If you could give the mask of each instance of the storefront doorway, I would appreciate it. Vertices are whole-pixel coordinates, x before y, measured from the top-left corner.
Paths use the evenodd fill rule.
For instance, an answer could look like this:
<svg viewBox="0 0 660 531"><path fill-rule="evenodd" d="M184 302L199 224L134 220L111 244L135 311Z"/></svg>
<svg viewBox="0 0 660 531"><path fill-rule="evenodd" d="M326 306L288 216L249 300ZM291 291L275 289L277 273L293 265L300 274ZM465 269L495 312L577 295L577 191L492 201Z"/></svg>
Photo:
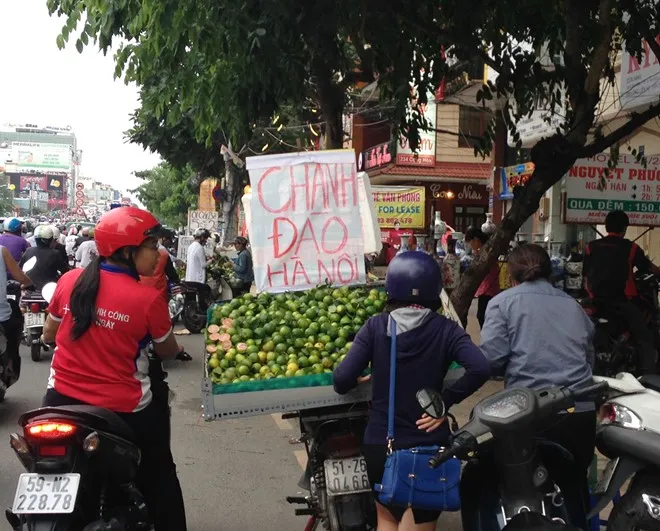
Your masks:
<svg viewBox="0 0 660 531"><path fill-rule="evenodd" d="M480 227L486 220L487 207L477 206L454 206L454 223L453 227L455 231L464 233L471 227Z"/></svg>

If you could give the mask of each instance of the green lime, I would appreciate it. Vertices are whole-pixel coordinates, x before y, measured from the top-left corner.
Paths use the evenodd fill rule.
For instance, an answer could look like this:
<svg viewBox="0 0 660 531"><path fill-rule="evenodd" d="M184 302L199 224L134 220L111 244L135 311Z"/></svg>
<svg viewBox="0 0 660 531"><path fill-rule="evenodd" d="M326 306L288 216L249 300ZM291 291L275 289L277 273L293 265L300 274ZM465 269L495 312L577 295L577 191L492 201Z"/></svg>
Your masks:
<svg viewBox="0 0 660 531"><path fill-rule="evenodd" d="M282 354L286 352L288 347L287 346L287 345L283 343L280 343L276 345L275 350L278 353L282 353Z"/></svg>

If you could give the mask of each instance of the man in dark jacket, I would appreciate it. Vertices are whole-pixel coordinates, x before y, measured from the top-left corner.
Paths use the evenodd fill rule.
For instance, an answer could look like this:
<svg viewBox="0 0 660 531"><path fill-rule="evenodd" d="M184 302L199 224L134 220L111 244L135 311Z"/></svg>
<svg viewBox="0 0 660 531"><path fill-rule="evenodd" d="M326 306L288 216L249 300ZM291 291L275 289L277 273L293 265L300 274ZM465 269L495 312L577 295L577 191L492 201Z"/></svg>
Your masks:
<svg viewBox="0 0 660 531"><path fill-rule="evenodd" d="M607 216L605 222L607 236L589 243L586 248L583 265L587 291L594 304L625 323L632 334L640 355L640 374L657 373L657 352L653 333L646 323L642 302L638 295L634 274L635 269L643 273L652 273L660 277L660 269L651 262L640 247L624 237L630 220L624 211L612 211Z"/></svg>

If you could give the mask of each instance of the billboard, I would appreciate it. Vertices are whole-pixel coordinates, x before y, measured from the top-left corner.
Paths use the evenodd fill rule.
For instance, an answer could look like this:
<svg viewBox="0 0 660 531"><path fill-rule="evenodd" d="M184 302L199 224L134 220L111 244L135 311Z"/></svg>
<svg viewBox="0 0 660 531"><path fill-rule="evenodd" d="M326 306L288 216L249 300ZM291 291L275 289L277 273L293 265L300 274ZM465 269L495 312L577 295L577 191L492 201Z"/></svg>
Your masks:
<svg viewBox="0 0 660 531"><path fill-rule="evenodd" d="M621 108L625 110L647 106L656 102L660 93L660 86L657 82L657 77L660 73L660 63L646 41L644 39L641 61L639 61L624 48L621 61L620 82L620 100ZM660 34L656 39L660 41Z"/></svg>
<svg viewBox="0 0 660 531"><path fill-rule="evenodd" d="M425 227L425 188L421 186L372 186L371 188L375 207L378 218L378 223L381 228L393 228L395 221L400 224L401 229L419 229Z"/></svg>
<svg viewBox="0 0 660 531"><path fill-rule="evenodd" d="M621 155L615 168L608 168L609 154L601 153L587 159L578 159L568 172L566 180L566 222L597 224L603 223L608 212L615 210L623 210L628 214L630 225L637 226L656 227L660 225L660 156L648 156L646 167L640 163L631 155Z"/></svg>
<svg viewBox="0 0 660 531"><path fill-rule="evenodd" d="M11 142L9 160L7 160L7 165L11 165L16 172L23 173L31 172L36 173L61 172L70 173L73 167L72 152L70 145L13 141L15 142Z"/></svg>
<svg viewBox="0 0 660 531"><path fill-rule="evenodd" d="M396 164L406 166L435 166L436 158L436 120L437 106L435 102L434 95L429 94L427 104L419 104L419 108L428 124L429 130L419 130L420 140L417 151L413 152L406 137L402 136L399 139L397 145ZM411 106L417 104L416 100L411 102ZM412 113L412 109L409 109L408 113Z"/></svg>

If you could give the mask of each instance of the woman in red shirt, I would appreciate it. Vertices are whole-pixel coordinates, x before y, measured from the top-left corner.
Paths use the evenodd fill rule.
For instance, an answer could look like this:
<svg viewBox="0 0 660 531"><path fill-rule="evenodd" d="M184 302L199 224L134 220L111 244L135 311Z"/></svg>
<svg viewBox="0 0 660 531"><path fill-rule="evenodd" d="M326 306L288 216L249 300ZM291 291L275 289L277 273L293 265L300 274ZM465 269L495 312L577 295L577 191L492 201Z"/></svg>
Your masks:
<svg viewBox="0 0 660 531"><path fill-rule="evenodd" d="M44 406L59 406L87 404L108 409L117 413L132 429L141 452L138 485L144 497L156 531L186 531L186 523L183 499L170 447L170 422L166 383L152 382L149 373L148 347L151 342L160 359L173 359L180 350L172 331L167 304L160 291L139 282L140 275L151 275L159 258L157 238L163 234L163 228L149 212L134 207L125 207L112 210L103 215L96 228L95 238L99 255L86 268L70 271L61 277L49 306L49 314L44 327L43 341L56 343Z"/></svg>
<svg viewBox="0 0 660 531"><path fill-rule="evenodd" d="M401 236L400 223L396 221L392 230L390 230L388 234L386 254L386 260L387 266L400 250L402 241L401 240Z"/></svg>
<svg viewBox="0 0 660 531"><path fill-rule="evenodd" d="M481 283L474 296L478 299L477 317L481 330L485 320L486 309L491 299L500 292L499 281L499 264L495 263L489 270L488 273ZM478 228L469 228L465 235L465 240L470 244L474 254L477 255L488 239L488 235Z"/></svg>

